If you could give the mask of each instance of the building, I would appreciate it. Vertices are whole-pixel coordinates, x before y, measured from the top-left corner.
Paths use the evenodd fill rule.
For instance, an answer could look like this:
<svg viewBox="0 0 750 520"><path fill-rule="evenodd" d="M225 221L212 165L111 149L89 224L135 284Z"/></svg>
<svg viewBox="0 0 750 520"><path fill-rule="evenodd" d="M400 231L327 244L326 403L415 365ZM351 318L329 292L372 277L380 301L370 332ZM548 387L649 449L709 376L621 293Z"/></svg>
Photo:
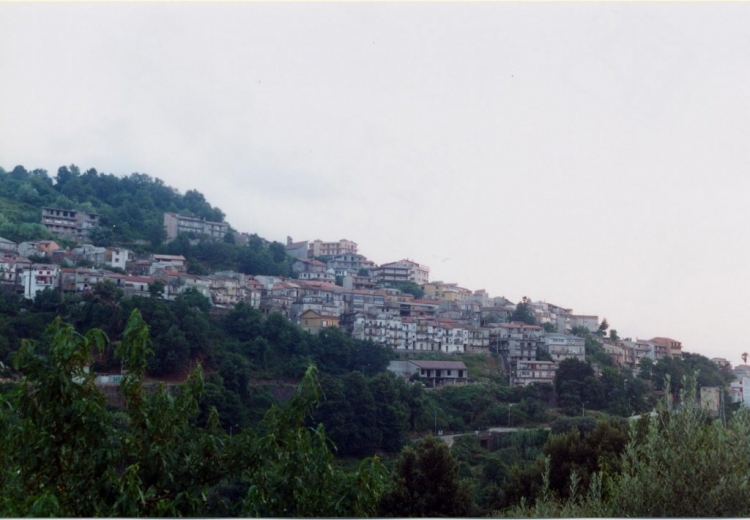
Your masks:
<svg viewBox="0 0 750 520"><path fill-rule="evenodd" d="M304 258L308 258L308 241L293 242L291 237L287 237L287 243L285 246L285 250L286 254L298 259Z"/></svg>
<svg viewBox="0 0 750 520"><path fill-rule="evenodd" d="M300 327L307 332L316 333L327 327L338 327L339 323L339 319L338 316L333 316L319 313L313 310L307 310L300 315Z"/></svg>
<svg viewBox="0 0 750 520"><path fill-rule="evenodd" d="M665 355L680 356L682 347L681 342L670 338L664 337L656 337L649 340L649 342L654 344L656 347L658 352L662 354L661 358Z"/></svg>
<svg viewBox="0 0 750 520"><path fill-rule="evenodd" d="M111 247L106 249L105 258L105 262L107 265L125 270L128 262L133 256L133 252L124 248Z"/></svg>
<svg viewBox="0 0 750 520"><path fill-rule="evenodd" d="M715 417L719 415L721 408L721 388L717 387L700 387L700 404L702 409L707 410L710 415Z"/></svg>
<svg viewBox="0 0 750 520"><path fill-rule="evenodd" d="M326 264L318 260L306 258L296 258L292 264L292 271L298 275L305 273L325 273L327 270Z"/></svg>
<svg viewBox="0 0 750 520"><path fill-rule="evenodd" d="M545 349L549 354L553 361L558 362L564 359L573 358L581 361L585 361L585 340L575 335L556 333L549 333L544 336Z"/></svg>
<svg viewBox="0 0 750 520"><path fill-rule="evenodd" d="M392 361L389 365L388 370L404 377L411 377L418 376L420 380L424 381L428 386L433 388L442 386L467 384L468 380L468 371L464 363L459 361L434 361L411 360L407 361Z"/></svg>
<svg viewBox="0 0 750 520"><path fill-rule="evenodd" d="M0 256L15 254L18 250L18 244L10 240L0 237Z"/></svg>
<svg viewBox="0 0 750 520"><path fill-rule="evenodd" d="M38 293L48 289L54 289L58 287L59 267L53 264L32 264L29 269L24 269L21 274L25 299L34 299Z"/></svg>
<svg viewBox="0 0 750 520"><path fill-rule="evenodd" d="M204 219L173 213L164 213L164 226L168 240L175 239L179 234L186 233L207 236L213 240L223 240L230 228L228 223L208 221Z"/></svg>
<svg viewBox="0 0 750 520"><path fill-rule="evenodd" d="M518 363L524 361L535 361L537 358L537 349L544 347L544 332L542 328L536 325L530 325L518 322L514 322L507 324L502 324L497 327L498 331L497 340L500 353L505 356L509 364L513 366Z"/></svg>
<svg viewBox="0 0 750 520"><path fill-rule="evenodd" d="M600 323L597 315L575 315L571 314L567 316L567 323L570 327L571 330L576 327L582 327L586 328L590 332L596 332L599 328ZM558 330L563 331L558 328Z"/></svg>
<svg viewBox="0 0 750 520"><path fill-rule="evenodd" d="M444 283L441 281L434 281L423 284L422 287L426 297L444 301L453 302L466 301L472 294L470 290L459 286L455 283Z"/></svg>
<svg viewBox="0 0 750 520"><path fill-rule="evenodd" d="M26 270L31 269L32 263L27 259L20 257L4 257L0 259L0 283L1 283L12 290L20 290L22 286L22 273Z"/></svg>
<svg viewBox="0 0 750 520"><path fill-rule="evenodd" d="M407 259L384 264L372 270L372 277L378 284L385 285L412 282L421 286L429 283L429 276L430 268L426 266Z"/></svg>
<svg viewBox="0 0 750 520"><path fill-rule="evenodd" d="M327 258L327 268L333 270L336 276L345 276L349 275L353 276L358 274L368 260L362 255L354 253L347 253Z"/></svg>
<svg viewBox="0 0 750 520"><path fill-rule="evenodd" d="M44 207L42 210L41 224L45 226L52 234L75 239L83 239L88 237L89 231L99 225L100 217L98 214L78 210Z"/></svg>
<svg viewBox="0 0 750 520"><path fill-rule="evenodd" d="M149 274L153 275L156 270L163 269L169 269L181 272L187 271L186 259L181 255L176 255L154 254L152 257L152 263Z"/></svg>
<svg viewBox="0 0 750 520"><path fill-rule="evenodd" d="M553 383L556 371L558 366L555 362L532 360L530 361L519 361L512 373L512 377L511 386L526 386L533 383Z"/></svg>
<svg viewBox="0 0 750 520"><path fill-rule="evenodd" d="M346 239L342 239L336 242L325 242L316 239L308 245L308 257L312 258L319 257L329 257L357 253L357 244L354 242Z"/></svg>

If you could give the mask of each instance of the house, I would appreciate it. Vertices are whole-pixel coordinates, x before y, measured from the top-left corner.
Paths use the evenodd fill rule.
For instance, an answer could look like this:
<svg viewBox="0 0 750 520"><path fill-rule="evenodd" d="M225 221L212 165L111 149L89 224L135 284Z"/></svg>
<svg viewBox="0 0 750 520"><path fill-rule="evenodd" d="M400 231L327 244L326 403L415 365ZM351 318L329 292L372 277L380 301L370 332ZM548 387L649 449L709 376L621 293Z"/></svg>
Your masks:
<svg viewBox="0 0 750 520"><path fill-rule="evenodd" d="M489 351L490 337L490 330L485 328L473 327L468 327L468 342L465 347L465 352L470 353L485 353Z"/></svg>
<svg viewBox="0 0 750 520"><path fill-rule="evenodd" d="M384 264L372 270L371 274L374 280L381 285L385 285L412 282L421 286L429 283L429 276L430 268L426 266L407 259Z"/></svg>
<svg viewBox="0 0 750 520"><path fill-rule="evenodd" d="M287 237L287 243L285 246L285 253L297 259L308 258L308 241L297 242L293 242L291 237Z"/></svg>
<svg viewBox="0 0 750 520"><path fill-rule="evenodd" d="M512 365L521 361L533 361L537 359L537 349L544 347L544 332L542 328L536 325L531 325L519 322L512 322L507 324L502 324L497 327L499 333L497 339L500 353L504 355L509 363Z"/></svg>
<svg viewBox="0 0 750 520"><path fill-rule="evenodd" d="M111 247L106 249L105 258L105 262L107 265L125 270L128 262L133 256L132 251L124 248Z"/></svg>
<svg viewBox="0 0 750 520"><path fill-rule="evenodd" d="M566 322L571 326L571 330L576 327L582 327L586 328L590 332L595 332L598 330L600 323L597 315L576 315L570 314L567 319L570 321Z"/></svg>
<svg viewBox="0 0 750 520"><path fill-rule="evenodd" d="M184 272L187 270L186 259L181 255L176 255L154 254L152 257L152 265L149 274L152 275L159 269L169 269L180 272Z"/></svg>
<svg viewBox="0 0 750 520"><path fill-rule="evenodd" d="M649 342L653 343L656 347L658 352L662 353L662 357L665 355L669 355L677 357L681 355L682 344L678 341L670 338L664 337L656 337L649 340Z"/></svg>
<svg viewBox="0 0 750 520"><path fill-rule="evenodd" d="M10 240L0 237L0 256L14 254L18 251L18 244Z"/></svg>
<svg viewBox="0 0 750 520"><path fill-rule="evenodd" d="M142 296L149 295L149 286L155 282L152 277L131 276L126 276L124 279L124 287L123 289L126 296L131 296L138 295Z"/></svg>
<svg viewBox="0 0 750 520"><path fill-rule="evenodd" d="M418 376L420 380L426 382L427 386L433 388L451 385L460 385L468 383L468 371L464 363L460 361L438 361L416 360L411 360L407 361L391 361L387 370L406 377Z"/></svg>
<svg viewBox="0 0 750 520"><path fill-rule="evenodd" d="M38 293L48 289L56 289L58 285L59 271L59 266L52 264L33 264L28 268L23 270L21 274L25 299L34 299Z"/></svg>
<svg viewBox="0 0 750 520"><path fill-rule="evenodd" d="M455 283L444 283L441 281L435 281L426 283L422 286L425 296L439 300L453 302L463 301L468 299L471 295L471 291L465 288L459 286Z"/></svg>
<svg viewBox="0 0 750 520"><path fill-rule="evenodd" d="M357 252L357 244L354 242L346 239L342 239L336 242L326 242L316 239L309 244L308 251L308 258L325 257L330 257L347 254L347 253L356 254Z"/></svg>
<svg viewBox="0 0 750 520"><path fill-rule="evenodd" d="M715 364L722 370L730 371L732 370L732 366L730 361L724 358L720 358L716 357L715 358L711 358L711 361Z"/></svg>
<svg viewBox="0 0 750 520"><path fill-rule="evenodd" d="M528 360L518 362L512 374L511 381L511 386L526 386L533 383L553 383L556 371L558 367L557 363L549 361Z"/></svg>
<svg viewBox="0 0 750 520"><path fill-rule="evenodd" d="M746 375L739 375L736 380L730 383L730 387L729 394L733 401L741 404L746 407L750 407L750 378Z"/></svg>
<svg viewBox="0 0 750 520"><path fill-rule="evenodd" d="M0 259L0 283L9 286L21 286L22 282L22 273L23 271L31 268L32 263L25 258L19 257L4 257Z"/></svg>
<svg viewBox="0 0 750 520"><path fill-rule="evenodd" d="M371 312L366 313L360 312L347 314L343 316L345 330L355 339L368 340L374 343L391 348L395 350L406 350L405 335L402 319L397 316L390 316L383 312Z"/></svg>
<svg viewBox="0 0 750 520"><path fill-rule="evenodd" d="M605 351L610 357L614 365L618 367L622 367L626 366L626 354L625 347L618 343L608 342L610 341L603 341L602 346Z"/></svg>
<svg viewBox="0 0 750 520"><path fill-rule="evenodd" d="M338 327L339 322L339 318L336 316L321 314L312 310L306 310L300 317L300 325L302 329L308 332L315 333L326 327Z"/></svg>
<svg viewBox="0 0 750 520"><path fill-rule="evenodd" d="M42 211L41 224L47 228L52 234L69 238L81 240L88 237L89 231L99 225L100 217L98 214L79 210L44 207Z"/></svg>
<svg viewBox="0 0 750 520"><path fill-rule="evenodd" d="M363 255L352 253L347 253L343 254L337 255L328 258L327 263L327 268L333 270L335 275L341 276L352 275L357 275L359 271L367 260Z"/></svg>
<svg viewBox="0 0 750 520"><path fill-rule="evenodd" d="M721 407L721 393L722 389L718 387L701 387L699 391L700 393L700 405L702 409L707 410L710 415L715 417L719 415Z"/></svg>
<svg viewBox="0 0 750 520"><path fill-rule="evenodd" d="M210 279L204 276L194 275L169 269L159 269L154 272L153 277L154 281L162 283L165 287L164 298L168 300L174 300L178 295L183 293L189 289L194 289L205 297L210 299Z"/></svg>
<svg viewBox="0 0 750 520"><path fill-rule="evenodd" d="M324 273L328 270L326 264L316 259L302 258L296 258L292 264L292 271L299 275L303 273Z"/></svg>
<svg viewBox="0 0 750 520"><path fill-rule="evenodd" d="M215 241L224 239L230 228L229 224L224 222L215 222L195 217L173 213L164 213L164 217L163 221L168 240L174 240L179 234L186 233L191 233L202 236L206 236Z"/></svg>
<svg viewBox="0 0 750 520"><path fill-rule="evenodd" d="M71 258L76 262L83 261L91 263L94 267L99 266L104 264L106 259L107 249L103 247L99 247L88 244L84 244L71 250Z"/></svg>
<svg viewBox="0 0 750 520"><path fill-rule="evenodd" d="M573 358L581 361L585 361L585 343L584 339L574 335L557 333L549 333L544 336L544 341L545 349L549 354L553 361L558 362L564 359Z"/></svg>

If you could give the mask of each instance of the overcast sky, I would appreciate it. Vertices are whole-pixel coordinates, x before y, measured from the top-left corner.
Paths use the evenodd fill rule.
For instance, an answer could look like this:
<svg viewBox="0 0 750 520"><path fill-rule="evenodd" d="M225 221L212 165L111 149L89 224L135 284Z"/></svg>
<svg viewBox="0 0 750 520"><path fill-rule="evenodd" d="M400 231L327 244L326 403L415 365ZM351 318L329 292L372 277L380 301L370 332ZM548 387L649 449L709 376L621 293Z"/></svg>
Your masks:
<svg viewBox="0 0 750 520"><path fill-rule="evenodd" d="M355 240L363 254L378 264L408 258L431 266L431 278L519 301L524 295L606 318L623 338L666 336L682 341L685 350L741 363L740 353L750 351L749 234L750 192L750 4L557 3L228 3L6 4L0 5L0 167L46 168L51 175L68 163L112 174L148 173L185 192L195 188L223 210L232 227L273 240Z"/></svg>

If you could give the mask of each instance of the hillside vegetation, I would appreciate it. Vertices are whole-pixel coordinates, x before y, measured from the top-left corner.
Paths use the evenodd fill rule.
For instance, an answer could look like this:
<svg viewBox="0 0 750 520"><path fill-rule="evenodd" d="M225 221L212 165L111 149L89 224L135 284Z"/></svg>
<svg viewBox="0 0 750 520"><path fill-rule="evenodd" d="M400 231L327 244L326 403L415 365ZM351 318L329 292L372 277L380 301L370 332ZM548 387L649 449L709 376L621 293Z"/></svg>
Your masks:
<svg viewBox="0 0 750 520"><path fill-rule="evenodd" d="M638 375L614 367L596 337L584 332L588 362L570 359L561 362L554 383L511 387L492 353L423 357L465 361L473 384L436 389L392 375L385 369L396 353L372 342L352 339L335 327L311 335L279 314L265 315L243 302L224 314L212 314L209 300L193 289L168 302L153 295L127 297L109 282L82 293L42 292L32 301L13 293L0 293L0 442L0 513L6 516L404 516L477 516L494 514L517 516L704 516L710 511L697 500L678 500L680 494L702 489L716 515L743 516L749 512L746 471L730 457L747 460L749 421L745 412L726 405L727 425L693 405L697 387L724 387L732 377L703 356L688 353L643 364ZM124 177L62 166L53 180L44 170L0 170L0 236L17 241L49 237L39 222L43 205L99 212L103 227L91 237L98 244L129 244L135 249L185 255L194 273L233 268L247 274L290 274L291 263L282 245L251 234L247 245L234 244L232 233L218 243L187 235L164 244L163 211L173 211L221 221L225 215L193 189L183 195L159 180L137 173ZM123 374L127 376L119 389L129 404L125 410L109 405L94 383L94 373ZM472 434L454 439L453 447L429 437L437 431ZM472 432L498 426L526 429L478 438ZM658 407L658 418L629 423L623 418ZM154 379L170 385L148 386Z"/></svg>

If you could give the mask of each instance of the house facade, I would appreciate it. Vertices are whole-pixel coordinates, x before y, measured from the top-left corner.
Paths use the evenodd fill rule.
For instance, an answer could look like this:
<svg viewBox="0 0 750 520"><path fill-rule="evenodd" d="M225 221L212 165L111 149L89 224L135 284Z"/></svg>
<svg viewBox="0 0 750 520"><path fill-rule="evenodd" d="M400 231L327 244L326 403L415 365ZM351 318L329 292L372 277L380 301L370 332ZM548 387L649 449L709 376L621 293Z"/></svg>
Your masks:
<svg viewBox="0 0 750 520"><path fill-rule="evenodd" d="M186 233L193 233L197 235L207 236L213 240L223 240L230 228L228 223L208 221L195 217L173 213L164 213L164 217L163 221L168 240L174 240L179 234Z"/></svg>
<svg viewBox="0 0 750 520"><path fill-rule="evenodd" d="M468 371L464 363L459 361L439 361L411 360L407 361L392 361L387 370L406 377L418 376L420 380L424 381L427 386L433 388L451 385L462 385L468 383Z"/></svg>
<svg viewBox="0 0 750 520"><path fill-rule="evenodd" d="M585 361L585 343L584 339L574 335L557 333L547 333L544 337L545 350L548 352L553 361L557 362L571 358L581 361Z"/></svg>
<svg viewBox="0 0 750 520"><path fill-rule="evenodd" d="M99 225L100 217L98 214L78 210L46 207L42 209L41 224L53 234L74 239L80 239L87 238L89 231Z"/></svg>

